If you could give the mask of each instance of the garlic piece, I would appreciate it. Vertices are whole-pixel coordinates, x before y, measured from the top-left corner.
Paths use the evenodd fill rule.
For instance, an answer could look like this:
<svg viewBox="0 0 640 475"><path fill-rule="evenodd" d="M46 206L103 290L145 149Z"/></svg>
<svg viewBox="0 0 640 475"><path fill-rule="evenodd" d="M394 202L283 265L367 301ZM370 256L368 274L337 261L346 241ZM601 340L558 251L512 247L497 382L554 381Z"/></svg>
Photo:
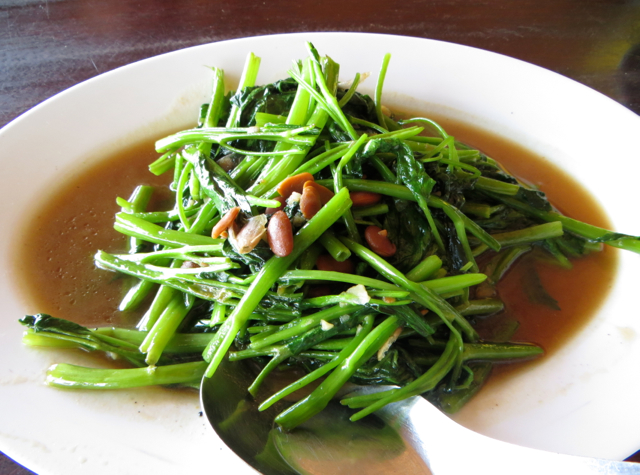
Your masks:
<svg viewBox="0 0 640 475"><path fill-rule="evenodd" d="M264 236L266 232L267 217L263 214L253 217L249 220L238 234L234 236L234 239L230 242L235 246L237 253L244 254L251 252ZM230 231L230 241L232 237L232 233Z"/></svg>
<svg viewBox="0 0 640 475"><path fill-rule="evenodd" d="M358 284L344 291L348 294L355 296L358 304L363 305L369 302L371 298L362 284Z"/></svg>
<svg viewBox="0 0 640 475"><path fill-rule="evenodd" d="M398 338L402 332L402 328L400 327L395 330L395 331L387 340L377 352L377 358L380 362L385 356L388 351L392 345Z"/></svg>
<svg viewBox="0 0 640 475"><path fill-rule="evenodd" d="M327 331L334 327L335 326L331 323L326 321L327 320L322 319L320 322L321 328L323 331Z"/></svg>

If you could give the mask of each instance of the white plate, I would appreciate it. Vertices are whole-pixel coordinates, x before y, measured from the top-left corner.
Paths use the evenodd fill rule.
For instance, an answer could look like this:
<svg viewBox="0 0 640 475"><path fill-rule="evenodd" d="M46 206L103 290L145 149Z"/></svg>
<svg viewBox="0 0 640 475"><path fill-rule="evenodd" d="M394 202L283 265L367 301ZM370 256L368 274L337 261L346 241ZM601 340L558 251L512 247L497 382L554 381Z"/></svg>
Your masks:
<svg viewBox="0 0 640 475"><path fill-rule="evenodd" d="M237 82L248 51L263 57L259 82L266 83L284 77L292 60L306 57L304 41L312 41L322 54L328 54L342 65L341 78L350 79L355 72L377 71L385 52L393 53L385 85L385 101L410 105L409 97L429 102L462 120L474 122L514 139L561 166L596 195L618 231L640 235L640 218L635 205L640 164L635 141L640 131L640 117L594 91L552 72L500 55L463 46L421 39L368 34L308 33L240 39L195 47L141 61L89 80L46 101L0 130L1 163L4 177L0 198L3 230L15 230L51 184L64 177L75 164L84 163L141 137L161 137L167 130L192 122L199 105L207 100L210 77L206 65L224 68L231 88ZM5 231L0 236L0 421L0 449L39 474L164 473L252 473L210 433L199 413L197 397L150 390L99 393L60 391L43 386L44 372L51 362L69 360L62 354L23 348L20 342L22 330L16 320L28 311L13 282L9 260L15 235ZM508 389L482 395L473 404L473 427L486 435L528 446L568 453L621 459L640 448L639 314L637 302L640 256L622 252L618 278L607 302L588 326L564 349L512 382Z"/></svg>

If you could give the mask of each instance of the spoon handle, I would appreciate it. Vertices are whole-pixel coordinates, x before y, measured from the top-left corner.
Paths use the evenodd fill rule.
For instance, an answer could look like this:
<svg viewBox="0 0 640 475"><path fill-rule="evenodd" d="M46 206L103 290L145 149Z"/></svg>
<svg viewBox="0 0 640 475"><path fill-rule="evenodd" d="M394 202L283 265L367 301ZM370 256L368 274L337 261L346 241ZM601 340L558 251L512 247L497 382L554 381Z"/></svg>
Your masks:
<svg viewBox="0 0 640 475"><path fill-rule="evenodd" d="M414 449L419 450L434 475L469 473L490 473L494 475L521 475L612 474L640 474L640 464L566 455L523 447L500 441L487 437L460 426L430 404L420 403L411 405L404 430L411 432L404 437L415 442Z"/></svg>

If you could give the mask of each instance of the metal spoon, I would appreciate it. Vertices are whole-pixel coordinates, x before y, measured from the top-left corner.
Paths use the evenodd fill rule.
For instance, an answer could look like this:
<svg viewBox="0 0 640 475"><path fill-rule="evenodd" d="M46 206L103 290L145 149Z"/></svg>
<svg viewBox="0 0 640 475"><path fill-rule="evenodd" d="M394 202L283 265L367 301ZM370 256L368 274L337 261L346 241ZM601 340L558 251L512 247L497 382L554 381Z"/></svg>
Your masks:
<svg viewBox="0 0 640 475"><path fill-rule="evenodd" d="M263 395L253 398L246 392L258 371L244 362L226 361L211 378L203 380L201 388L201 404L208 420L221 439L243 460L265 475L287 475L291 474L330 475L362 473L367 475L400 473L441 475L450 474L489 473L493 475L532 474L640 474L640 464L603 460L565 455L521 447L482 436L457 424L420 396L390 405L355 423L348 420L351 411L335 400L323 411L288 434L273 426L274 417L292 402L282 401L263 412L256 410ZM282 386L282 382L270 377L270 385L263 388L264 394L270 395ZM360 394L377 389L353 386Z"/></svg>

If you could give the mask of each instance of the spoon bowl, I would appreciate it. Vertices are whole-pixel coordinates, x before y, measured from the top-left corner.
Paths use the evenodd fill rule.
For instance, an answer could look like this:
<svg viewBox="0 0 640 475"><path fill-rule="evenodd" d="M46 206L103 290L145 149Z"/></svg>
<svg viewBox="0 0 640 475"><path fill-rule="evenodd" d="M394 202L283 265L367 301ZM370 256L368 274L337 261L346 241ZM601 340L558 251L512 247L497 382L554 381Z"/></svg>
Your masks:
<svg viewBox="0 0 640 475"><path fill-rule="evenodd" d="M364 394L389 388L349 386L321 412L288 433L274 426L274 418L301 396L295 393L287 400L282 400L261 413L258 409L260 402L285 384L286 374L267 380L255 398L248 393L247 389L260 369L244 361L231 362L225 361L211 378L204 378L201 387L201 404L206 417L222 441L248 464L265 475L332 475L360 473L377 474L408 473L422 475L435 475L486 472L497 475L518 474L640 474L640 464L595 459L557 454L518 446L483 436L461 426L442 413L424 398L418 396L388 406L357 422L348 421L352 411L339 403L339 399L347 393Z"/></svg>
<svg viewBox="0 0 640 475"><path fill-rule="evenodd" d="M201 387L201 402L204 413L219 437L243 460L260 472L266 475L306 474L311 475L332 475L360 473L375 474L395 474L400 465L411 474L426 475L431 473L422 455L414 449L405 419L412 405L422 399L416 398L388 406L374 415L355 422L348 421L353 411L340 404L339 399L356 388L360 394L383 388L348 386L331 401L326 409L289 433L273 426L275 417L299 398L300 393L294 393L286 400L281 400L263 412L257 410L260 402L286 384L287 373L266 380L257 397L253 398L246 390L260 370L246 361L231 362L225 361L211 378L204 378Z"/></svg>

